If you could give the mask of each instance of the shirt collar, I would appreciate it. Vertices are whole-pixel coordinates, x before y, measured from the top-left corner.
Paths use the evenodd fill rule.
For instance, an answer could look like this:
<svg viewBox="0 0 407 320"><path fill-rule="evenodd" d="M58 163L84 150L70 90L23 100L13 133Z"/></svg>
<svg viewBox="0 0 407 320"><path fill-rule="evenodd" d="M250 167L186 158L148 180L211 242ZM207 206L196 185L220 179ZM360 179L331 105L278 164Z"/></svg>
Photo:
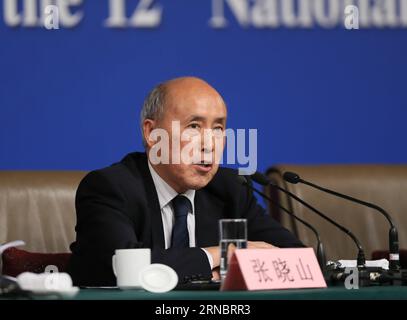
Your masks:
<svg viewBox="0 0 407 320"><path fill-rule="evenodd" d="M158 198L161 210L171 202L178 194L167 182L162 179L152 166L148 160L148 165L155 187L157 191ZM192 213L194 213L194 204L195 190L190 189L181 194L187 197L190 201L192 206Z"/></svg>

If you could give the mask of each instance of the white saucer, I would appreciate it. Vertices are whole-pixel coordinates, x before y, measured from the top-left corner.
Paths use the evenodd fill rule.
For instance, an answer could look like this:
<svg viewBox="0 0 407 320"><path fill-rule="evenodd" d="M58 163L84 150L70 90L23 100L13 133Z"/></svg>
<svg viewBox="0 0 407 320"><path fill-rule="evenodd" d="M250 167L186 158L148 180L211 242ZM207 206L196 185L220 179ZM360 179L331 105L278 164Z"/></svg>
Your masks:
<svg viewBox="0 0 407 320"><path fill-rule="evenodd" d="M151 264L143 269L140 273L139 278L139 282L144 289L151 292L158 293L162 293L170 291L175 288L178 283L178 277L175 271L170 267L166 265L162 264Z"/></svg>
<svg viewBox="0 0 407 320"><path fill-rule="evenodd" d="M43 295L50 295L55 294L68 298L72 298L79 292L79 288L77 287L72 287L68 289L56 290L31 290L34 294Z"/></svg>

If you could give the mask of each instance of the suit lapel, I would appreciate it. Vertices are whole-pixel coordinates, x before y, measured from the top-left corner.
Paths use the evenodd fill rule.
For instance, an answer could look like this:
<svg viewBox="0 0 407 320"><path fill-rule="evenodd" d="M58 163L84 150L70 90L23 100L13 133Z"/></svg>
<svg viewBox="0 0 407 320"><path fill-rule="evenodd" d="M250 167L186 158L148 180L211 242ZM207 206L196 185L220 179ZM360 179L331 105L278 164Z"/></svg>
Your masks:
<svg viewBox="0 0 407 320"><path fill-rule="evenodd" d="M223 218L225 214L225 203L204 188L196 191L195 198L195 228L196 246L201 247L214 246L219 244L219 219ZM164 249L165 244L162 220L158 197L152 177L148 167L147 158L146 153L135 153L130 155L133 161L129 161L127 157L124 160L131 171L138 171L142 178L145 190L148 210L147 217L148 224L152 231L151 238L153 246Z"/></svg>
<svg viewBox="0 0 407 320"><path fill-rule="evenodd" d="M195 227L196 247L203 247L214 246L219 244L219 221L223 216L224 207L224 203L209 194L203 189L197 191L195 195Z"/></svg>
<svg viewBox="0 0 407 320"><path fill-rule="evenodd" d="M135 153L131 154L132 158L136 161L137 168L142 178L145 191L146 201L148 209L148 212L146 213L146 217L149 222L147 225L147 227L151 228L151 236L152 246L163 249L165 249L165 244L163 228L161 213L157 192L152 178L149 170L147 161L147 157L145 153Z"/></svg>

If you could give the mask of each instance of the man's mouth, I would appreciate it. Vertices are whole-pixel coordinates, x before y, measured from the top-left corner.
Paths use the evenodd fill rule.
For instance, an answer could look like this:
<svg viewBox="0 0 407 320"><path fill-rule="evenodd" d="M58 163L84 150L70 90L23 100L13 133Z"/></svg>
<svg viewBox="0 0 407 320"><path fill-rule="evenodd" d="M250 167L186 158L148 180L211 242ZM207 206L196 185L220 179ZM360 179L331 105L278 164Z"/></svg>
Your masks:
<svg viewBox="0 0 407 320"><path fill-rule="evenodd" d="M202 162L198 163L195 163L194 166L200 171L209 172L212 168L213 164L208 162Z"/></svg>

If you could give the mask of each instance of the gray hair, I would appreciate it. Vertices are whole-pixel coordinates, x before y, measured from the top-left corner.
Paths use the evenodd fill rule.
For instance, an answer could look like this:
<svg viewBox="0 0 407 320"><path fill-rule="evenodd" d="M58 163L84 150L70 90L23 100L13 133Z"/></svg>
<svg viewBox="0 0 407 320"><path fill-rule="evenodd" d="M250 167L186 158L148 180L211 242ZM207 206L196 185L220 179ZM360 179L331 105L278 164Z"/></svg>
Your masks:
<svg viewBox="0 0 407 320"><path fill-rule="evenodd" d="M143 124L146 119L156 120L161 118L164 112L164 107L166 91L166 87L165 83L160 83L152 89L145 99L143 105L140 115L140 125L144 147L147 147L147 143L144 137Z"/></svg>

